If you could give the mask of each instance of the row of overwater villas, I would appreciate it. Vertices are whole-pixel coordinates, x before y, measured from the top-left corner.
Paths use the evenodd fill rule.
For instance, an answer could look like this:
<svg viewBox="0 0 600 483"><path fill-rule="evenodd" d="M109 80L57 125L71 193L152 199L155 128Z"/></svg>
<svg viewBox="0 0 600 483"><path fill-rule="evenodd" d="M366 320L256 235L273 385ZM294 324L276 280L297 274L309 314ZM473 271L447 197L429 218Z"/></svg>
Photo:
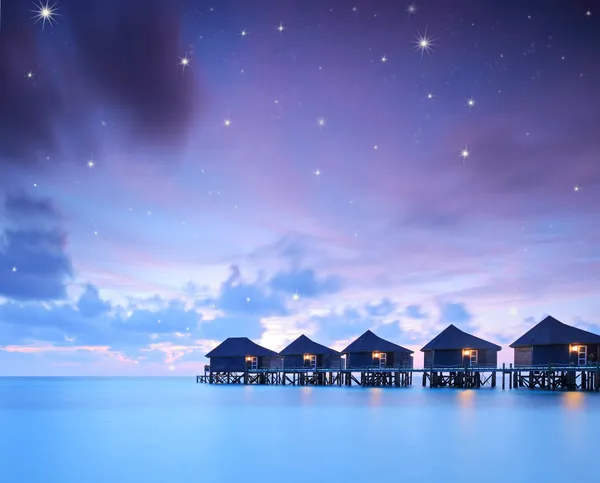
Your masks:
<svg viewBox="0 0 600 483"><path fill-rule="evenodd" d="M302 335L278 353L259 345L244 337L228 338L205 356L210 359L210 372L238 372L261 369L348 369L413 368L413 351L379 337L368 329L366 332L340 352L317 343ZM549 315L509 346L514 349L514 367L549 366L584 366L595 365L600 355L600 335L565 324ZM484 367L497 368L497 354L502 347L467 333L451 324L420 350L424 353L424 368Z"/></svg>

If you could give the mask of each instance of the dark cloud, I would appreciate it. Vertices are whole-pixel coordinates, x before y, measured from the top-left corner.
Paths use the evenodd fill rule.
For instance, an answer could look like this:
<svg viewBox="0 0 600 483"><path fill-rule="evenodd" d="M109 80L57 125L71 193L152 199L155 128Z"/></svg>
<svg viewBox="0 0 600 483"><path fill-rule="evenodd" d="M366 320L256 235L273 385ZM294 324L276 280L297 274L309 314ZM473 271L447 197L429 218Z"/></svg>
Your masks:
<svg viewBox="0 0 600 483"><path fill-rule="evenodd" d="M382 317L386 316L390 314L397 308L397 304L391 302L388 298L384 298L379 304L366 304L365 309L371 316L378 317Z"/></svg>
<svg viewBox="0 0 600 483"><path fill-rule="evenodd" d="M406 307L405 311L405 315L410 318L415 319L425 319L427 318L427 314L423 312L422 313L421 306L419 305L410 305Z"/></svg>
<svg viewBox="0 0 600 483"><path fill-rule="evenodd" d="M279 273L272 277L269 282L270 287L274 290L290 294L298 293L300 296L310 298L326 294L338 292L341 288L342 283L340 277L329 276L319 280L316 275L314 270L309 269L292 271Z"/></svg>
<svg viewBox="0 0 600 483"><path fill-rule="evenodd" d="M23 303L11 302L0 305L0 331L4 336L1 345L20 344L28 344L34 342L47 342L58 346L79 345L106 345L129 354L136 354L139 348L154 342L180 341L182 333L188 341L194 335L198 335L198 322L201 315L192 310L187 310L180 301L165 301L165 307L157 311L141 310L133 310L129 312L119 306L113 306L99 296L97 288L88 284L85 291L73 306L53 303L43 304L36 302Z"/></svg>
<svg viewBox="0 0 600 483"><path fill-rule="evenodd" d="M219 298L213 301L217 308L232 315L255 316L265 316L286 315L289 311L285 308L283 296L275 293L267 293L264 287L260 284L246 284L242 282L242 277L239 268L235 265L231 267L231 276L222 284Z"/></svg>
<svg viewBox="0 0 600 483"><path fill-rule="evenodd" d="M82 294L77 303L77 310L83 315L87 317L95 317L109 311L111 307L109 303L101 299L97 288L90 284L87 284L85 288L85 292Z"/></svg>
<svg viewBox="0 0 600 483"><path fill-rule="evenodd" d="M452 303L450 302L441 304L440 309L440 322L446 324L465 325L469 325L472 319L472 315L468 311L463 303Z"/></svg>
<svg viewBox="0 0 600 483"><path fill-rule="evenodd" d="M364 317L359 311L354 308L346 307L341 314L333 312L323 316L313 316L310 320L316 325L317 331L313 338L323 343L331 343L337 340L344 340L350 338L354 338L359 336L368 329L375 329L377 323L372 317Z"/></svg>
<svg viewBox="0 0 600 483"><path fill-rule="evenodd" d="M201 316L194 310L190 309L186 309L184 303L174 300L170 300L166 307L159 310L135 310L130 316L125 318L121 317L115 319L113 326L115 329L131 331L148 334L173 333L177 332L182 333L187 333L196 329Z"/></svg>
<svg viewBox="0 0 600 483"><path fill-rule="evenodd" d="M89 153L97 146L89 127L99 125L100 119L91 118L96 112L105 113L129 147L142 140L153 147L172 147L181 144L198 104L197 79L192 68L184 75L177 65L178 59L185 51L181 27L183 17L181 1L137 0L126 1L112 0L91 3L74 0L62 0L60 4L58 24L41 31L41 26L32 22L31 5L26 2L4 2L0 48L0 162L23 166L33 163L60 149L64 133L68 132L70 142ZM27 71L35 72L33 79L26 78Z"/></svg>
<svg viewBox="0 0 600 483"><path fill-rule="evenodd" d="M62 299L66 297L66 285L72 274L72 268L70 260L64 252L66 239L65 234L57 230L51 231L28 231L6 230L0 245L0 295L13 299L24 300L49 300Z"/></svg>
<svg viewBox="0 0 600 483"><path fill-rule="evenodd" d="M402 346L406 347L412 343L411 338L413 332L406 332L401 329L399 321L397 320L392 322L379 325L374 331L378 336ZM420 332L417 336L421 337Z"/></svg>
<svg viewBox="0 0 600 483"><path fill-rule="evenodd" d="M63 1L64 15L74 19L88 19L88 21L75 21L69 22L79 52L77 69L94 90L100 104L118 108L132 130L132 134L149 142L155 141L176 145L181 142L195 110L196 93L194 86L198 80L190 67L184 76L181 68L177 67L178 57L184 55L186 47L182 42L183 1L177 0L164 1L160 0L107 0L100 2L82 2L78 0Z"/></svg>
<svg viewBox="0 0 600 483"><path fill-rule="evenodd" d="M52 300L66 298L66 286L72 275L72 267L70 259L65 253L66 235L55 223L58 218L58 213L50 200L39 200L23 194L17 196L9 197L5 200L4 211L13 224L6 228L0 239L0 296L18 300ZM37 228L29 227L32 219L39 223ZM48 222L51 226L46 226L44 222Z"/></svg>
<svg viewBox="0 0 600 483"><path fill-rule="evenodd" d="M60 218L60 214L51 199L35 199L30 197L24 193L7 196L4 207L7 218L17 222L28 221L32 219L43 218L47 220L56 220Z"/></svg>
<svg viewBox="0 0 600 483"><path fill-rule="evenodd" d="M120 306L114 306L101 298L95 285L87 285L85 291L73 305L34 302L22 303L12 301L0 305L0 332L2 336L0 346L13 345L26 345L34 343L47 343L57 346L101 346L106 345L131 357L143 355L149 360L164 360L166 352L148 352L147 348L157 345L168 349L169 345L180 347L193 346L198 339L222 340L232 336L242 336L259 339L264 331L257 316L237 315L225 315L210 321L200 322L202 315L194 310L187 309L184 303L178 300L161 300L156 302L162 307L156 310L138 309L130 305L127 309ZM203 356L188 354L187 360L197 360Z"/></svg>
<svg viewBox="0 0 600 483"><path fill-rule="evenodd" d="M40 155L58 146L55 137L55 122L61 118L61 101L57 88L51 81L40 84L38 80L44 77L38 68L43 62L43 54L37 33L38 27L32 25L30 7L26 2L5 2L2 6L2 32L0 36L0 108L0 163L13 160L18 162L33 161ZM39 75L31 79L26 79L26 73L35 69Z"/></svg>

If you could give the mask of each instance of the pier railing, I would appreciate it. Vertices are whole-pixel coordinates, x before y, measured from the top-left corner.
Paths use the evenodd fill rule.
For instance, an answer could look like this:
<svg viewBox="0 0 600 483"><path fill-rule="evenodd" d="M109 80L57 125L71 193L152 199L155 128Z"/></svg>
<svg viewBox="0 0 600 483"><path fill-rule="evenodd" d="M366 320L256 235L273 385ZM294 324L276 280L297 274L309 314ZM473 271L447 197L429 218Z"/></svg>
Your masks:
<svg viewBox="0 0 600 483"><path fill-rule="evenodd" d="M600 364L593 365L578 366L562 364L516 366L504 364L500 367L472 366L460 366L416 368L397 366L393 367L329 368L291 368L253 369L242 371L211 371L208 366L204 375L197 375L196 383L223 384L299 385L340 386L345 385L406 387L411 385L414 373L422 374L422 385L432 387L477 388L487 386L496 388L497 378L501 378L502 389L525 388L538 388L550 390L575 390L600 391Z"/></svg>

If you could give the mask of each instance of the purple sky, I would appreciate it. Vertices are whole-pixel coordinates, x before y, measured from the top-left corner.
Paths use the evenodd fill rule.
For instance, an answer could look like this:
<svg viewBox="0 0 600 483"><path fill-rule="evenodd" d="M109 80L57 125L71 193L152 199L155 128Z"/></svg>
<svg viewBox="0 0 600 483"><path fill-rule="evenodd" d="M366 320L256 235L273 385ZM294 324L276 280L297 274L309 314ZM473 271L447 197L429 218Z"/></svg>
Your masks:
<svg viewBox="0 0 600 483"><path fill-rule="evenodd" d="M450 323L503 346L499 362L512 361L511 343L545 315L600 333L600 29L592 1L417 1L413 12L404 1L217 1L213 3L169 0L58 0L52 22L35 21L35 2L3 0L0 39L0 375L155 375L200 373L206 352L228 336L245 336L278 351L302 333L339 350L369 327L379 335L416 351L415 366L423 364L420 348ZM418 38L428 40L430 49L419 49Z"/></svg>

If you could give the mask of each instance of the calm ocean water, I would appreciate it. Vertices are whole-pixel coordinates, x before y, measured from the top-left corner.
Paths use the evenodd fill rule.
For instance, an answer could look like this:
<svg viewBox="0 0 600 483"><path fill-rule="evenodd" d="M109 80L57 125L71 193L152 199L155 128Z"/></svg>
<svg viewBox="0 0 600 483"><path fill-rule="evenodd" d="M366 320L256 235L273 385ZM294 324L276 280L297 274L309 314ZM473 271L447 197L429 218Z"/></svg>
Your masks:
<svg viewBox="0 0 600 483"><path fill-rule="evenodd" d="M395 389L267 387L219 387L195 384L192 378L0 378L0 482L121 483L280 482L333 481L398 481L408 478L439 482L473 480L488 482L525 481L562 482L578 475L583 468L595 468L600 434L600 394L531 392L527 391L427 389L419 387ZM596 481L588 469L585 480Z"/></svg>

